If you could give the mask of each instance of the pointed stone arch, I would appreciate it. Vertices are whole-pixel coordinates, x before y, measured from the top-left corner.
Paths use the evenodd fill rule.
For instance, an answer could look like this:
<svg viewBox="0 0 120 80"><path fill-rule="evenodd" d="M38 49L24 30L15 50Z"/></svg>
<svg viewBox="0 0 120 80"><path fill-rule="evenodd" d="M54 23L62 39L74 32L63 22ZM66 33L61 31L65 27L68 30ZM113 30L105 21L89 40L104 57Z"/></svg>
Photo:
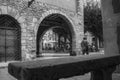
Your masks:
<svg viewBox="0 0 120 80"><path fill-rule="evenodd" d="M7 62L5 61L17 60L21 60L21 28L19 22L13 17L6 13L6 14L2 12L2 14L0 14L0 33L1 31L0 36L0 49L1 47L0 52L1 58L0 62L3 61Z"/></svg>
<svg viewBox="0 0 120 80"><path fill-rule="evenodd" d="M74 26L75 26L73 22L70 18L69 16L64 13L60 11L54 10L49 10L45 12L44 12L41 17L38 21L39 22L38 26L36 30L37 30L36 33L37 33L36 36L38 35L38 30L39 32L40 25L42 22L43 20L44 22L44 18L45 19L49 16L56 14L58 14L60 18L61 17L69 26L70 31L72 34L72 51L75 51L76 43L76 32ZM37 48L37 55L39 53L38 50L39 46L37 44L36 46ZM38 44L39 41L37 36L36 39L37 40L38 40L37 42L36 40L36 45L37 43Z"/></svg>
<svg viewBox="0 0 120 80"><path fill-rule="evenodd" d="M26 29L25 30L26 26L24 22L25 22L25 17L22 15L21 15L20 11L14 8L14 6L6 3L2 4L1 2L0 7L0 15L7 15L11 17L13 18L11 19L17 20L15 21L19 24L20 28L20 33L19 38L20 36L20 45L19 43L20 47L20 56L22 60L25 59L25 54L29 51L27 51L25 37L26 37L25 34L27 33L23 32L27 30Z"/></svg>

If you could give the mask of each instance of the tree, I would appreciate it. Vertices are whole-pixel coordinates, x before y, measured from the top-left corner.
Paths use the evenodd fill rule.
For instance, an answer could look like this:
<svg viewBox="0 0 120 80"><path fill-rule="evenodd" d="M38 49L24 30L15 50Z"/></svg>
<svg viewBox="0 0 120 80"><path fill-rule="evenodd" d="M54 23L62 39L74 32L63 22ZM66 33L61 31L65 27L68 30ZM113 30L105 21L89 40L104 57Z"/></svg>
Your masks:
<svg viewBox="0 0 120 80"><path fill-rule="evenodd" d="M84 26L85 24L84 28L85 32L87 31L91 32L92 35L98 38L99 38L99 40L103 41L103 34L102 21L101 9L100 9L98 4L94 4L94 3L87 2L86 6L84 8Z"/></svg>

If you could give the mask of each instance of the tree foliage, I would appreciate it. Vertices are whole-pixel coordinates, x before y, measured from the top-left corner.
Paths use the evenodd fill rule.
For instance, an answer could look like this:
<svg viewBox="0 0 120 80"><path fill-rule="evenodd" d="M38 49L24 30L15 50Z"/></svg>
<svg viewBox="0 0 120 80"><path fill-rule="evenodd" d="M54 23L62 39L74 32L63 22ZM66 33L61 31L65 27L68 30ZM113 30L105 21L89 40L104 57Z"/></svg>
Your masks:
<svg viewBox="0 0 120 80"><path fill-rule="evenodd" d="M85 24L84 28L85 32L87 31L91 33L91 34L97 38L102 41L103 39L103 34L102 21L101 10L98 4L92 4L89 2L87 2L86 6L84 8L84 26Z"/></svg>

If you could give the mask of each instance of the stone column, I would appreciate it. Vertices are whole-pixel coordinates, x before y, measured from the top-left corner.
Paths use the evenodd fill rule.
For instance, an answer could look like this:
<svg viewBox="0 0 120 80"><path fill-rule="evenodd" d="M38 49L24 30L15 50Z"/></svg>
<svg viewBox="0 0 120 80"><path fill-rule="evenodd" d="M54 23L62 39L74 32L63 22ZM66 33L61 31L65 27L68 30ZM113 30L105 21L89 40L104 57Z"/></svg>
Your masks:
<svg viewBox="0 0 120 80"><path fill-rule="evenodd" d="M84 9L83 3L84 5L83 0L76 0L76 10L75 21L76 33L76 37L75 35L76 40L75 47L76 45L75 49L72 49L76 52L77 56L79 54L81 54L81 48L80 44L84 35L84 18L83 7Z"/></svg>
<svg viewBox="0 0 120 80"><path fill-rule="evenodd" d="M102 14L103 28L103 33L104 43L105 53L106 55L119 54L117 38L118 34L117 36L117 26L119 26L118 22L119 24L120 22L120 13L119 15L120 12L116 13L114 12L115 8L113 8L118 6L116 4L115 6L114 0L101 0L102 8ZM118 0L118 4L119 2L119 0ZM115 2L117 3L116 0Z"/></svg>
<svg viewBox="0 0 120 80"><path fill-rule="evenodd" d="M103 28L104 43L105 55L107 55L120 54L120 6L119 8L120 4L120 0L101 0L102 8L102 14Z"/></svg>

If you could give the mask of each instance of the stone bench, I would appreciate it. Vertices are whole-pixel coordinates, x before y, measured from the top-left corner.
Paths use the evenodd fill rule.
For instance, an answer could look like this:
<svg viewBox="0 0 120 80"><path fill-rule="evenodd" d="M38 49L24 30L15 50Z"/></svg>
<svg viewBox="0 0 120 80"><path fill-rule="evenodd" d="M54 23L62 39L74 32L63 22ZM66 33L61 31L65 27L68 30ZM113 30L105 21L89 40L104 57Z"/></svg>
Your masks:
<svg viewBox="0 0 120 80"><path fill-rule="evenodd" d="M99 54L95 54L95 55L77 56L72 56L68 57L51 59L41 60L31 61L23 62L19 62L9 63L8 68L8 72L17 79L20 80L58 80L62 78L66 78L74 76L83 75L86 73L91 72L91 80L112 80L112 74L114 71L116 67L116 65L120 64L120 55L109 55Z"/></svg>

